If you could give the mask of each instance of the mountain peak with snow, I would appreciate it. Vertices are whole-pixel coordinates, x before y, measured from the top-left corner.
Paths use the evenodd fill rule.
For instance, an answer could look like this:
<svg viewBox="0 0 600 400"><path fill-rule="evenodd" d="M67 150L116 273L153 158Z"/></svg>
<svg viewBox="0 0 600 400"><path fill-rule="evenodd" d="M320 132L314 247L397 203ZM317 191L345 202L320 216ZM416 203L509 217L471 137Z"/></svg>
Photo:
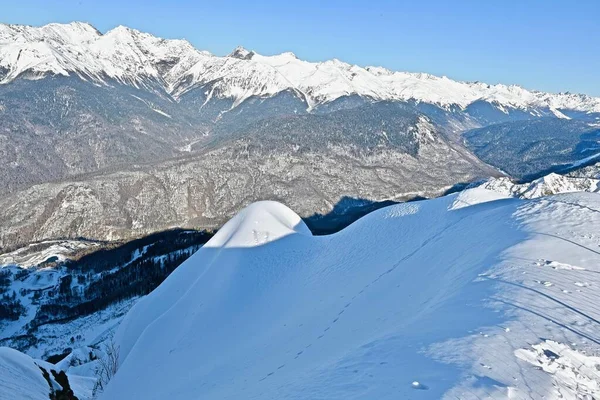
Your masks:
<svg viewBox="0 0 600 400"><path fill-rule="evenodd" d="M253 56L255 53L252 51L250 51L241 46L237 46L227 57L235 58L243 60L250 60Z"/></svg>
<svg viewBox="0 0 600 400"><path fill-rule="evenodd" d="M295 53L294 53L290 51L288 51L281 53L280 56L289 57L289 58L298 59L298 58Z"/></svg>

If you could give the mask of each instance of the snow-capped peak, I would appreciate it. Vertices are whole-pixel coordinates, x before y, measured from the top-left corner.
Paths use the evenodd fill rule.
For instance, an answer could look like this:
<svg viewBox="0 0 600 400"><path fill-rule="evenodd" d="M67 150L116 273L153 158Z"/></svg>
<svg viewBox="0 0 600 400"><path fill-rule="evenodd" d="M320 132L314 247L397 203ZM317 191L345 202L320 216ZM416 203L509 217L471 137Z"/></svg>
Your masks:
<svg viewBox="0 0 600 400"><path fill-rule="evenodd" d="M241 46L237 46L228 56L228 57L240 59L244 60L248 60L252 58L255 53L246 49Z"/></svg>
<svg viewBox="0 0 600 400"><path fill-rule="evenodd" d="M345 63L336 59L323 62L309 62L298 59L291 51L271 56L264 56L239 46L227 56L221 57L197 50L186 40L166 40L121 25L103 34L87 23L74 22L69 24L51 24L40 27L0 24L0 83L8 83L19 77L35 79L50 75L76 76L103 84L110 84L111 80L135 86L145 86L150 82L160 87L176 98L190 90L208 85L208 91L212 96L233 98L235 106L251 96L268 97L289 89L302 94L310 108L318 104L332 101L343 96L357 95L375 100L405 101L410 100L434 104L443 107L466 107L477 101L491 102L501 108L516 108L524 110L542 108L561 118L566 117L563 110L574 110L586 112L600 112L600 99L584 95L567 93L554 94L528 90L516 85L490 85L478 82L461 82L424 73L396 72L380 67L362 67Z"/></svg>
<svg viewBox="0 0 600 400"><path fill-rule="evenodd" d="M281 57L287 57L295 59L299 59L298 58L295 53L291 52L292 51L288 51L280 54Z"/></svg>
<svg viewBox="0 0 600 400"><path fill-rule="evenodd" d="M67 24L53 23L48 24L41 27L35 27L24 25L14 25L0 24L0 43L11 40L24 41L57 41L63 43L79 43L95 39L102 35L99 31L89 23L83 22L72 22Z"/></svg>
<svg viewBox="0 0 600 400"><path fill-rule="evenodd" d="M366 69L366 70L374 75L378 76L387 75L391 75L395 72L383 67L373 66L368 66L364 68Z"/></svg>

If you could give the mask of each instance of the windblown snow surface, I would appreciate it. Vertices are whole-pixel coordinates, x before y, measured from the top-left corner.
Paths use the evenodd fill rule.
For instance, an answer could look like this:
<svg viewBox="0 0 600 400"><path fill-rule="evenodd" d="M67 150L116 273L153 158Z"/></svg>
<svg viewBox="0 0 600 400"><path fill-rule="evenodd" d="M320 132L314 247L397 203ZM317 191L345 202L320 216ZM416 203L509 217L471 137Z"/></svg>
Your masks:
<svg viewBox="0 0 600 400"><path fill-rule="evenodd" d="M41 399L49 397L50 389L49 383L44 378L42 372L33 359L26 355L10 348L0 347L0 399Z"/></svg>
<svg viewBox="0 0 600 400"><path fill-rule="evenodd" d="M101 399L353 399L600 398L600 194L572 193L530 200L510 199L479 187L457 194L433 200L401 204L376 211L335 235L313 237L298 216L280 203L260 202L249 206L226 224L212 240L181 266L151 294L138 302L124 319L114 339L120 347L120 368Z"/></svg>

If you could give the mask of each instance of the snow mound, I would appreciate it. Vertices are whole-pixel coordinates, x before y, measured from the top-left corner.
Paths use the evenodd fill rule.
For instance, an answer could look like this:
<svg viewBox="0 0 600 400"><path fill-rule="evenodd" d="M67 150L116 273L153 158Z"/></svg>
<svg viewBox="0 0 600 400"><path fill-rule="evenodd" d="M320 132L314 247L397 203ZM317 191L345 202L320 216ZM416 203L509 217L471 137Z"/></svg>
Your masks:
<svg viewBox="0 0 600 400"><path fill-rule="evenodd" d="M311 232L298 215L282 204L270 201L252 203L224 225L210 241L191 257L196 262L186 262L177 268L178 273L170 275L153 293L153 298L144 297L131 309L136 311L127 314L115 336L121 352L121 359L125 358L144 330L165 312L179 301L179 296L189 291L205 289L194 289L194 287L205 285L213 274L219 274L227 270L234 274L236 266L240 265L247 251L274 242L279 246L282 240L295 242L299 238L313 237ZM269 275L279 273L284 267L269 260L265 264L255 266L260 270L256 273L257 278L260 274ZM214 281L214 289L218 289L219 281Z"/></svg>
<svg viewBox="0 0 600 400"><path fill-rule="evenodd" d="M451 210L454 210L473 205L503 199L510 197L500 192L480 187L476 187L467 189L459 193L450 207Z"/></svg>
<svg viewBox="0 0 600 400"><path fill-rule="evenodd" d="M287 207L279 203L272 201L264 201L254 203L244 209L224 225L210 241L204 247L251 247L265 244L282 238L290 234L299 233L307 235L312 235L308 228L299 216Z"/></svg>
<svg viewBox="0 0 600 400"><path fill-rule="evenodd" d="M590 394L600 377L591 367L593 359L581 366L573 353L565 374L537 364L530 345L543 339L575 347L580 354L600 354L598 291L600 280L599 254L600 196L592 193L576 193L531 200L510 199L479 189L432 200L397 205L371 213L335 235L313 237L292 210L272 202L257 203L240 212L210 243L185 262L159 287L131 309L114 338L120 349L120 368L103 395L102 399L157 399L320 398L335 399L462 398L559 398L561 393ZM586 379L585 390L572 386L575 375ZM268 240L256 243L254 231L269 232Z"/></svg>

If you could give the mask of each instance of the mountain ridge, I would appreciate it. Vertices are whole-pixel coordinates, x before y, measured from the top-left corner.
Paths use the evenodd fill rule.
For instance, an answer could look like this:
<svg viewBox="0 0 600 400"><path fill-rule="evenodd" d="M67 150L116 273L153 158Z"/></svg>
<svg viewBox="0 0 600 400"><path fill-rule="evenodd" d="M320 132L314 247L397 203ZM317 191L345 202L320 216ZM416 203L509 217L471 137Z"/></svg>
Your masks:
<svg viewBox="0 0 600 400"><path fill-rule="evenodd" d="M309 397L334 399L461 398L575 398L598 394L596 360L598 345L593 297L597 266L590 250L598 245L593 226L599 219L597 194L586 193L564 194L533 200L507 199L498 193L476 188L441 198L386 207L363 218L333 236L311 237L295 213L277 202L254 203L228 222L207 244L187 260L154 291L135 305L119 326L114 338L119 351L120 367L100 399L159 398L185 399L196 396L214 399L255 398L299 399Z"/></svg>
<svg viewBox="0 0 600 400"><path fill-rule="evenodd" d="M293 89L302 92L308 101L308 109L353 94L377 100L414 101L435 104L446 108L456 104L463 109L479 100L496 103L501 107L523 109L546 108L559 118L568 117L559 110L564 109L588 112L600 112L600 98L566 92L555 94L525 89L517 85L490 85L478 82L465 82L423 73L400 72L378 67L352 65L335 59L318 62L302 61L289 52L267 57L240 47L227 56L221 57L197 49L184 39L164 39L121 25L102 34L89 23L74 22L69 24L50 24L40 27L0 24L0 83L8 83L21 76L37 79L48 74L69 76L73 74L100 84L110 84L108 78L136 87L157 85L176 100L189 91L214 82L217 96L235 98L234 107L252 96L272 96L285 90Z"/></svg>

